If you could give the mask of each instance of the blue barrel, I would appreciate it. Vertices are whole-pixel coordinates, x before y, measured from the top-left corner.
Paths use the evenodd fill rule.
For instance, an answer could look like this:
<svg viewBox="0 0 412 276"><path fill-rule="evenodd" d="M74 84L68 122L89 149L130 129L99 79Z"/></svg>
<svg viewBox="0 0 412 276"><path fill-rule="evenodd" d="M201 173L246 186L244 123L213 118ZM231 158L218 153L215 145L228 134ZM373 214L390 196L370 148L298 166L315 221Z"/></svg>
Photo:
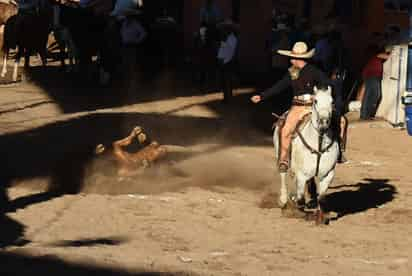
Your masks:
<svg viewBox="0 0 412 276"><path fill-rule="evenodd" d="M412 136L412 105L406 105L405 108L405 115L406 123L408 134Z"/></svg>

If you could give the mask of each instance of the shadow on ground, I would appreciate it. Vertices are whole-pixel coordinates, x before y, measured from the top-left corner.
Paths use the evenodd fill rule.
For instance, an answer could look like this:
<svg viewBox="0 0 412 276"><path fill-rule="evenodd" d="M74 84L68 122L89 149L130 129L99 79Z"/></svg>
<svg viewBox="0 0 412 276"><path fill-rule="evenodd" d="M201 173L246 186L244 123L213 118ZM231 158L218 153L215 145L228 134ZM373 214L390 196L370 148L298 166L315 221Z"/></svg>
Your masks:
<svg viewBox="0 0 412 276"><path fill-rule="evenodd" d="M21 246L26 244L30 242L23 239L24 236L25 226L13 219L4 214L0 213L0 223L1 227L0 244L0 250L8 246L13 245L17 245ZM0 257L1 264L0 270L4 263L2 258Z"/></svg>
<svg viewBox="0 0 412 276"><path fill-rule="evenodd" d="M331 187L330 190L337 190L344 189L339 191L328 194L325 199L325 210L334 212L338 214L338 218L348 215L364 212L370 209L379 207L392 201L397 193L396 187L390 184L388 179L364 179L364 181L353 185L346 185Z"/></svg>
<svg viewBox="0 0 412 276"><path fill-rule="evenodd" d="M0 260L2 264L0 267L0 274L3 276L24 276L39 275L50 276L54 275L67 276L88 276L92 275L107 276L186 276L195 275L194 273L182 272L152 272L141 270L141 272L133 272L111 267L103 267L93 263L93 261L88 261L88 265L82 264L70 263L53 256L31 256L24 254L8 253L0 252Z"/></svg>
<svg viewBox="0 0 412 276"><path fill-rule="evenodd" d="M225 108L219 103L209 103L224 112L229 112L225 118L208 118L170 115L154 113L97 113L66 121L53 123L42 127L17 133L7 134L0 137L0 152L3 157L0 162L1 170L0 175L3 211L11 212L29 205L49 200L62 194L75 194L82 190L87 167L96 157L95 151L96 145L103 144L110 148L111 143L128 135L135 126L142 126L150 136L161 144L171 145L183 148L204 143L214 145L206 152L189 152L175 153L169 157L170 161L179 162L194 156L217 151L234 146L270 146L270 141L264 139L263 135L258 135L253 131L244 131L251 122L247 114L240 115L222 110ZM5 189L16 180L29 179L36 177L48 177L50 184L48 192L41 193L14 200L8 203Z"/></svg>
<svg viewBox="0 0 412 276"><path fill-rule="evenodd" d="M127 238L121 237L107 237L105 238L84 239L78 240L65 240L56 242L49 244L50 246L59 247L92 247L101 245L108 246L115 246L120 245L126 242L127 242Z"/></svg>

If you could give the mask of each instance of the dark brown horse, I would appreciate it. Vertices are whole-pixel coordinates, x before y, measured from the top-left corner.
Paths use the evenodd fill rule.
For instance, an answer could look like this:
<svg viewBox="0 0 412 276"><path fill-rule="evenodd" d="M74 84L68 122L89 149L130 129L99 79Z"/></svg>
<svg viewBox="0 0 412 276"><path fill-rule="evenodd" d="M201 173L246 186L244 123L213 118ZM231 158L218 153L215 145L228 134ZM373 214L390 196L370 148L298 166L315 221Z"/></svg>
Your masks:
<svg viewBox="0 0 412 276"><path fill-rule="evenodd" d="M16 14L17 14L17 7L15 3L10 1L1 0L0 3L0 25L4 25L10 17Z"/></svg>
<svg viewBox="0 0 412 276"><path fill-rule="evenodd" d="M92 9L86 9L59 3L59 10L60 24L70 32L73 43L76 47L79 61L79 68L84 77L89 78L92 61L93 56L99 55L99 67L100 73L107 73L112 72L116 64L117 57L120 53L120 33L114 37L108 35L108 28L110 24L109 16L107 16L107 12L103 13L98 12ZM111 0L106 0L102 2L112 3ZM105 84L104 78L101 78L101 82ZM116 47L112 46L116 43Z"/></svg>
<svg viewBox="0 0 412 276"><path fill-rule="evenodd" d="M25 69L28 69L30 65L30 55L34 52L39 53L44 67L47 62L46 58L48 37L50 32L51 21L50 10L45 9L45 10L35 14L19 15L15 15L9 18L6 22L3 37L3 66L1 74L1 77L5 77L7 70L7 61L10 49L18 49L16 56L13 74L13 81L17 80L18 67L21 58L24 54L25 60Z"/></svg>

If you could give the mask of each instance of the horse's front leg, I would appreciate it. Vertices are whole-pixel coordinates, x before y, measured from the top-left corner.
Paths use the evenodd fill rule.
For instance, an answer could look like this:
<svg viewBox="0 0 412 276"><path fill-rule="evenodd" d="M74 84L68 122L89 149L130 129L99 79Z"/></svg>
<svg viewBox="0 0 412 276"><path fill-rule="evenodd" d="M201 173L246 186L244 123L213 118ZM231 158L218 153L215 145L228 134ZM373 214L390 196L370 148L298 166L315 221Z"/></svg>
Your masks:
<svg viewBox="0 0 412 276"><path fill-rule="evenodd" d="M288 189L286 180L287 176L287 173L285 172L281 173L280 174L281 182L280 193L278 201L278 204L280 208L284 208L287 204L288 200Z"/></svg>
<svg viewBox="0 0 412 276"><path fill-rule="evenodd" d="M30 60L31 52L27 49L25 49L24 52L24 69L21 75L21 77L22 81L28 80L27 79L28 75L30 66Z"/></svg>
<svg viewBox="0 0 412 276"><path fill-rule="evenodd" d="M323 178L319 181L318 192L318 209L317 213L316 224L327 224L329 220L324 210L324 202L323 200L325 196L327 190L329 186L332 182L334 178L335 174L335 170L333 169Z"/></svg>
<svg viewBox="0 0 412 276"><path fill-rule="evenodd" d="M6 76L7 70L7 63L9 51L8 49L4 51L3 56L3 64L1 73L1 77L4 78Z"/></svg>
<svg viewBox="0 0 412 276"><path fill-rule="evenodd" d="M305 190L306 184L308 180L303 174L300 174L296 175L296 202L298 209L304 209L305 205Z"/></svg>
<svg viewBox="0 0 412 276"><path fill-rule="evenodd" d="M18 68L19 66L22 53L22 51L20 47L19 47L17 52L16 54L14 66L12 78L12 79L15 83L17 80L18 72Z"/></svg>
<svg viewBox="0 0 412 276"><path fill-rule="evenodd" d="M317 209L318 205L318 200L317 185L314 178L310 179L309 179L306 184L306 194L305 196L307 201L305 205L307 209Z"/></svg>
<svg viewBox="0 0 412 276"><path fill-rule="evenodd" d="M24 54L24 70L28 70L30 66L30 51L27 49L25 49Z"/></svg>
<svg viewBox="0 0 412 276"><path fill-rule="evenodd" d="M47 49L46 47L39 49L39 54L41 59L43 70L47 65Z"/></svg>
<svg viewBox="0 0 412 276"><path fill-rule="evenodd" d="M61 65L61 67L64 71L66 65L65 62L65 50L66 46L64 40L63 34L63 30L61 28L57 27L56 26L53 30L53 34L56 42L59 49L59 57Z"/></svg>

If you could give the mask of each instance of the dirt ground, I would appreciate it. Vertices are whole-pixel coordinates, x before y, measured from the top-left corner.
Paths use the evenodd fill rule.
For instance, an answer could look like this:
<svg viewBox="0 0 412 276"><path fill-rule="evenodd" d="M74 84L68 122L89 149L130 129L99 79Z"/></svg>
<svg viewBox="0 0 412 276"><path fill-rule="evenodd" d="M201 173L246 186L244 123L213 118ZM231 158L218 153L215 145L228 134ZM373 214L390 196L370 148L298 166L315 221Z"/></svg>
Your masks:
<svg viewBox="0 0 412 276"><path fill-rule="evenodd" d="M247 100L254 89L236 89L234 102L228 106L221 102L221 94L191 86L177 74L163 72L132 88L125 86L116 90L81 87L74 80L51 66L45 71L34 67L31 81L0 88L0 138L3 185L8 185L9 202L0 218L2 238L0 253L0 275L375 275L409 275L412 268L412 186L411 163L412 140L404 130L394 129L383 121L361 122L352 113L347 154L349 163L338 166L336 179L328 191L327 204L329 209L339 216L327 226L315 226L313 222L283 217L279 208L265 209L259 207L262 198L279 190L279 179L276 172L270 134L271 119L269 105L254 106ZM119 177L116 172L116 163L107 155L98 158L92 153L96 144L108 145L115 139L125 136L136 124L144 127L152 139L167 147L168 155L150 168L131 177ZM70 193L62 196L46 192L50 185Z"/></svg>

